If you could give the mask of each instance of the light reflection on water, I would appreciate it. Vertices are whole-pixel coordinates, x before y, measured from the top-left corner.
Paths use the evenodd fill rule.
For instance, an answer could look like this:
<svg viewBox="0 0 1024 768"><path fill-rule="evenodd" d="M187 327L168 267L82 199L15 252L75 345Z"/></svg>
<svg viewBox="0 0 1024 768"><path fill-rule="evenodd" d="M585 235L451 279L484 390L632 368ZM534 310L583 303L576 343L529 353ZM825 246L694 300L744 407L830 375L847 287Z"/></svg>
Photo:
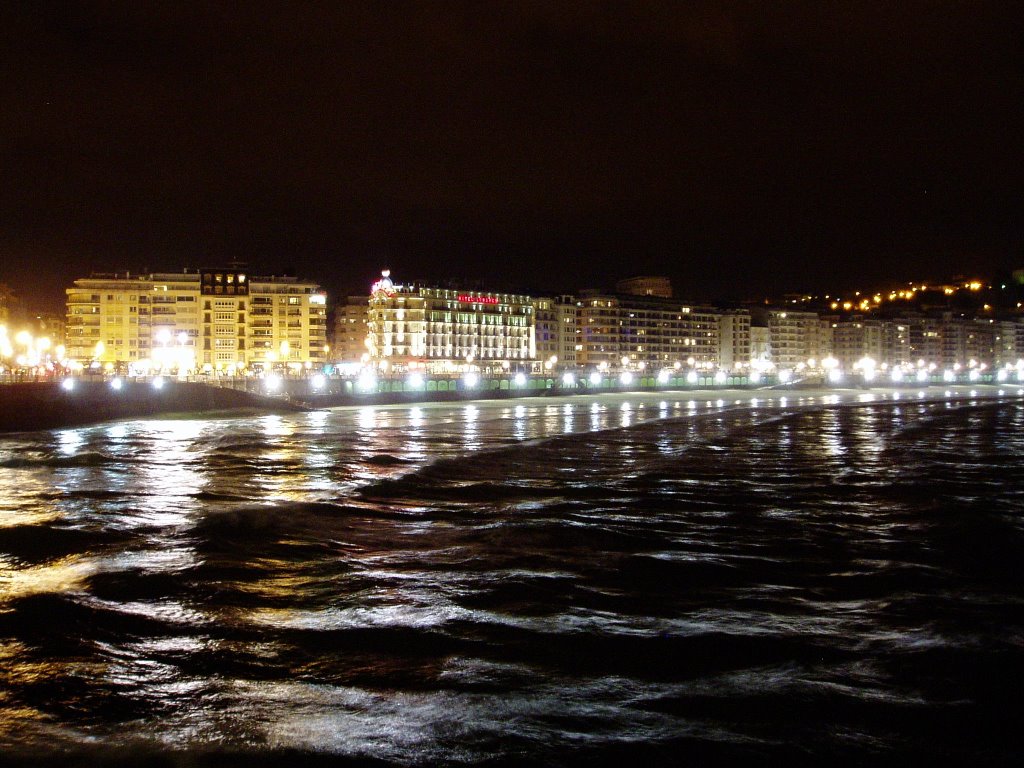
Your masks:
<svg viewBox="0 0 1024 768"><path fill-rule="evenodd" d="M30 745L44 754L89 743L122 744L126 734L185 750L223 744L242 749L296 748L415 764L524 758L555 763L586 745L630 744L653 762L677 758L683 732L714 757L724 745L757 745L770 759L783 743L803 754L862 758L912 745L912 754L969 749L929 723L969 694L972 707L990 716L1004 678L975 672L999 667L1023 631L1011 607L1019 597L1019 489L1024 481L1024 415L1016 399L993 409L981 395L946 402L848 391L818 395L741 395L673 401L657 394L355 408L249 419L146 420L12 438L0 454L0 499L18 506L0 516L0 748ZM49 742L37 736L43 719L56 725Z"/></svg>

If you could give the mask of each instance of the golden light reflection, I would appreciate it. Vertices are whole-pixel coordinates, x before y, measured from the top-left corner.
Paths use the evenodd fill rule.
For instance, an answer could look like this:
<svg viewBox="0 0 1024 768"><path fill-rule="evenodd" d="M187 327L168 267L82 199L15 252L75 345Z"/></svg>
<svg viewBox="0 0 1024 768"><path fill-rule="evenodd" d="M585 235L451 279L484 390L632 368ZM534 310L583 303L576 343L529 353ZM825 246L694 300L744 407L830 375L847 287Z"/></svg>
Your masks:
<svg viewBox="0 0 1024 768"><path fill-rule="evenodd" d="M82 591L86 580L98 570L95 561L77 556L69 556L59 560L40 565L25 567L17 567L5 558L0 558L0 601L7 601L37 594L73 592Z"/></svg>

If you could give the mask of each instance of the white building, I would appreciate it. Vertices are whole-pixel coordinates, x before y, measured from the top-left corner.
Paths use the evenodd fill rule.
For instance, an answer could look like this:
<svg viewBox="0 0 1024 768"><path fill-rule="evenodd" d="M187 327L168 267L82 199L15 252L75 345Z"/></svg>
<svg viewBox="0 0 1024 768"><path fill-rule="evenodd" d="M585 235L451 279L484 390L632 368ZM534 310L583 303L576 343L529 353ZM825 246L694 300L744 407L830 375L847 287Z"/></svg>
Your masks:
<svg viewBox="0 0 1024 768"><path fill-rule="evenodd" d="M372 287L367 318L367 347L371 361L402 367L425 367L439 368L471 365L494 368L526 363L536 359L535 324L534 306L530 297L525 295L394 284L386 270Z"/></svg>

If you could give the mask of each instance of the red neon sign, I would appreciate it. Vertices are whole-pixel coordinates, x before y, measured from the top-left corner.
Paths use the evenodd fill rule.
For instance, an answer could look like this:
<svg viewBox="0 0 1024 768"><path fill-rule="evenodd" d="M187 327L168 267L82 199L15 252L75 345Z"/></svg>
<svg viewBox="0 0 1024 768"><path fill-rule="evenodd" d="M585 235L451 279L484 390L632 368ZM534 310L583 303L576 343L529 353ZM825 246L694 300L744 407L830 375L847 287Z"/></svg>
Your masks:
<svg viewBox="0 0 1024 768"><path fill-rule="evenodd" d="M500 300L496 297L473 296L466 294L460 294L457 299L461 302L468 302L486 304L498 304Z"/></svg>

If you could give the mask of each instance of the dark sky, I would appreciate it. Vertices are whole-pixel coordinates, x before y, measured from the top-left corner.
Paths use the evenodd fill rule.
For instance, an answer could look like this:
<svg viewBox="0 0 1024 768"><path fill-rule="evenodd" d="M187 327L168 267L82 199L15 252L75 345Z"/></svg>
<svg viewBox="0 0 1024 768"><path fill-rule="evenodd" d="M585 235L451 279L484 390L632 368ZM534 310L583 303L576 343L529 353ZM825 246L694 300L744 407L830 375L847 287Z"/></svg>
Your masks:
<svg viewBox="0 0 1024 768"><path fill-rule="evenodd" d="M763 2L535 2L199 3L167 2L5 4L0 17L0 278L30 299L61 306L64 286L94 270L182 269L245 259L256 272L294 271L338 292L364 288L385 265L398 278L471 278L541 291L605 284L636 273L668 274L683 297L757 296L782 290L827 289L1023 266L1024 14L1021 2Z"/></svg>

